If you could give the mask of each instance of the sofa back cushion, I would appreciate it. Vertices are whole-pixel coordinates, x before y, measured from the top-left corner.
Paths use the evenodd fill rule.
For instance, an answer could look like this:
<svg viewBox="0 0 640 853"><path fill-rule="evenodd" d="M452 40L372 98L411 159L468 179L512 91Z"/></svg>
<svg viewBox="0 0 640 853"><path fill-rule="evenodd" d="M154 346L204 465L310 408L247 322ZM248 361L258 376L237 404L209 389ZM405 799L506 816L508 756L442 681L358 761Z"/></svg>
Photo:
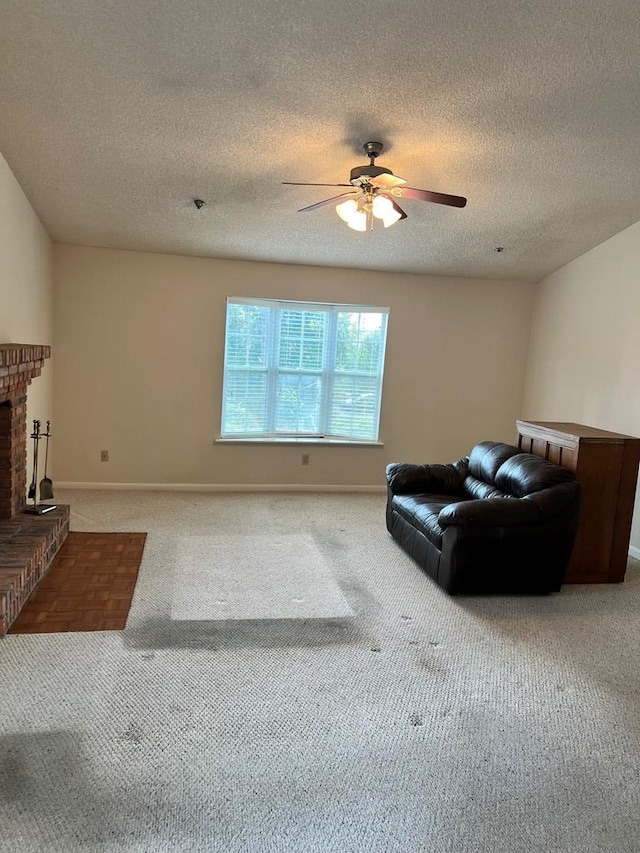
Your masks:
<svg viewBox="0 0 640 853"><path fill-rule="evenodd" d="M516 447L502 443L487 441L477 444L471 451L468 461L468 469L463 482L465 492L471 499L483 499L499 497L509 497L495 483L495 476L504 462L520 452Z"/></svg>
<svg viewBox="0 0 640 853"><path fill-rule="evenodd" d="M498 498L511 497L501 491L492 484L468 475L467 475L463 482L464 490L467 496L472 499L479 499Z"/></svg>
<svg viewBox="0 0 640 853"><path fill-rule="evenodd" d="M495 477L495 483L496 487L518 498L529 495L559 484L574 481L575 477L571 472L555 464L534 455L523 453L518 453L505 461L498 470Z"/></svg>
<svg viewBox="0 0 640 853"><path fill-rule="evenodd" d="M506 460L520 453L518 447L498 442L486 441L478 444L473 448L469 457L468 475L476 479L492 485L495 483L495 477L499 469Z"/></svg>
<svg viewBox="0 0 640 853"><path fill-rule="evenodd" d="M464 489L469 498L479 499L511 497L520 498L563 482L569 482L575 479L572 473L535 455L523 453L515 446L498 442L486 441L478 444L473 448L468 459L468 469L463 481Z"/></svg>

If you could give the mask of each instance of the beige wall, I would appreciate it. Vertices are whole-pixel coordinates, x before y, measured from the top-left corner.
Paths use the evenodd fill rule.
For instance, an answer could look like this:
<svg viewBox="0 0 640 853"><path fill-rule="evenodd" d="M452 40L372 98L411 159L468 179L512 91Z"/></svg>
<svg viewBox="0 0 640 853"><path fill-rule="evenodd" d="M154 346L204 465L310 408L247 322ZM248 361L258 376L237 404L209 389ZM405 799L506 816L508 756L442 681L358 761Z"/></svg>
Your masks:
<svg viewBox="0 0 640 853"><path fill-rule="evenodd" d="M3 157L0 154L0 343L27 343L47 345L52 344L52 280L51 241L41 224ZM52 418L52 358L46 362L41 376L34 380L28 390L28 418L45 421Z"/></svg>
<svg viewBox="0 0 640 853"><path fill-rule="evenodd" d="M637 223L569 264L544 280L538 286L535 305L525 394L524 415L529 418L576 422L640 437L640 223ZM640 549L640 500L637 496L632 541L634 549Z"/></svg>
<svg viewBox="0 0 640 853"><path fill-rule="evenodd" d="M220 260L60 245L54 246L56 364L55 407L57 477L66 482L233 484L310 484L383 485L384 464L393 460L450 460L464 454L475 442L488 438L513 441L520 411L534 285L521 283L430 277ZM381 426L384 448L356 447L245 446L213 444L219 432L225 301L227 295L274 297L390 306L390 315ZM100 463L100 449L110 450L111 462ZM301 466L302 451L310 453L311 465Z"/></svg>

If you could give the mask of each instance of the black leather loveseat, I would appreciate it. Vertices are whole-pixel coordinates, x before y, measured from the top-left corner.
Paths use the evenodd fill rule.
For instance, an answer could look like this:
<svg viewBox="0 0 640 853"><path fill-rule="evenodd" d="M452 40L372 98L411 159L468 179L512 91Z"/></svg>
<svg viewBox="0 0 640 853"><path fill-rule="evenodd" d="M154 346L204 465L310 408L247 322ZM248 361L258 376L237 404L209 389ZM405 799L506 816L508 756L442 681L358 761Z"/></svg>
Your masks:
<svg viewBox="0 0 640 853"><path fill-rule="evenodd" d="M386 519L389 532L438 584L451 594L505 592L549 593L561 587L577 529L581 489L572 472L508 444L485 441L475 446L469 456L451 464L389 464L386 470L388 493Z"/></svg>

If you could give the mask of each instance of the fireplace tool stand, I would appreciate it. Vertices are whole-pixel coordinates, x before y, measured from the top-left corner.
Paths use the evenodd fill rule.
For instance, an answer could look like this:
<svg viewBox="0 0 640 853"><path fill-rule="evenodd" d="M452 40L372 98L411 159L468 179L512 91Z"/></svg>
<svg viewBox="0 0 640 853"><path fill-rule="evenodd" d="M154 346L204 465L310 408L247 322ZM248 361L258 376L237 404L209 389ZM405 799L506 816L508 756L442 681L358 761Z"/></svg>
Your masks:
<svg viewBox="0 0 640 853"><path fill-rule="evenodd" d="M28 492L28 503L24 510L25 513L37 515L42 515L56 509L56 504L37 503L38 465L38 456L39 442L41 438L47 438L47 458L48 456L48 443L51 436L50 427L50 422L47 420L47 429L45 433L40 433L41 422L38 420L33 420L33 431L30 437L33 441L33 469L32 480ZM52 485L46 475L46 466L47 462L45 462L45 477L41 486L41 497L53 497ZM44 481L48 481L48 485L42 488Z"/></svg>

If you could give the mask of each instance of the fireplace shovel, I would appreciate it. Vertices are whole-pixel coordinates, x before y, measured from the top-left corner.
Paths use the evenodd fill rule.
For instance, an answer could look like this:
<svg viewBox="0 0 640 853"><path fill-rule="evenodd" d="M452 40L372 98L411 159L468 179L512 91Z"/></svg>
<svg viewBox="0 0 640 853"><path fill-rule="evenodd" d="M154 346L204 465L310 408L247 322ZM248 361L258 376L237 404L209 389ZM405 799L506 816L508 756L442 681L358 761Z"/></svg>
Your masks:
<svg viewBox="0 0 640 853"><path fill-rule="evenodd" d="M39 485L40 500L48 500L54 498L53 489L53 482L47 475L48 452L50 433L50 423L48 420L47 423L45 455L44 476Z"/></svg>

